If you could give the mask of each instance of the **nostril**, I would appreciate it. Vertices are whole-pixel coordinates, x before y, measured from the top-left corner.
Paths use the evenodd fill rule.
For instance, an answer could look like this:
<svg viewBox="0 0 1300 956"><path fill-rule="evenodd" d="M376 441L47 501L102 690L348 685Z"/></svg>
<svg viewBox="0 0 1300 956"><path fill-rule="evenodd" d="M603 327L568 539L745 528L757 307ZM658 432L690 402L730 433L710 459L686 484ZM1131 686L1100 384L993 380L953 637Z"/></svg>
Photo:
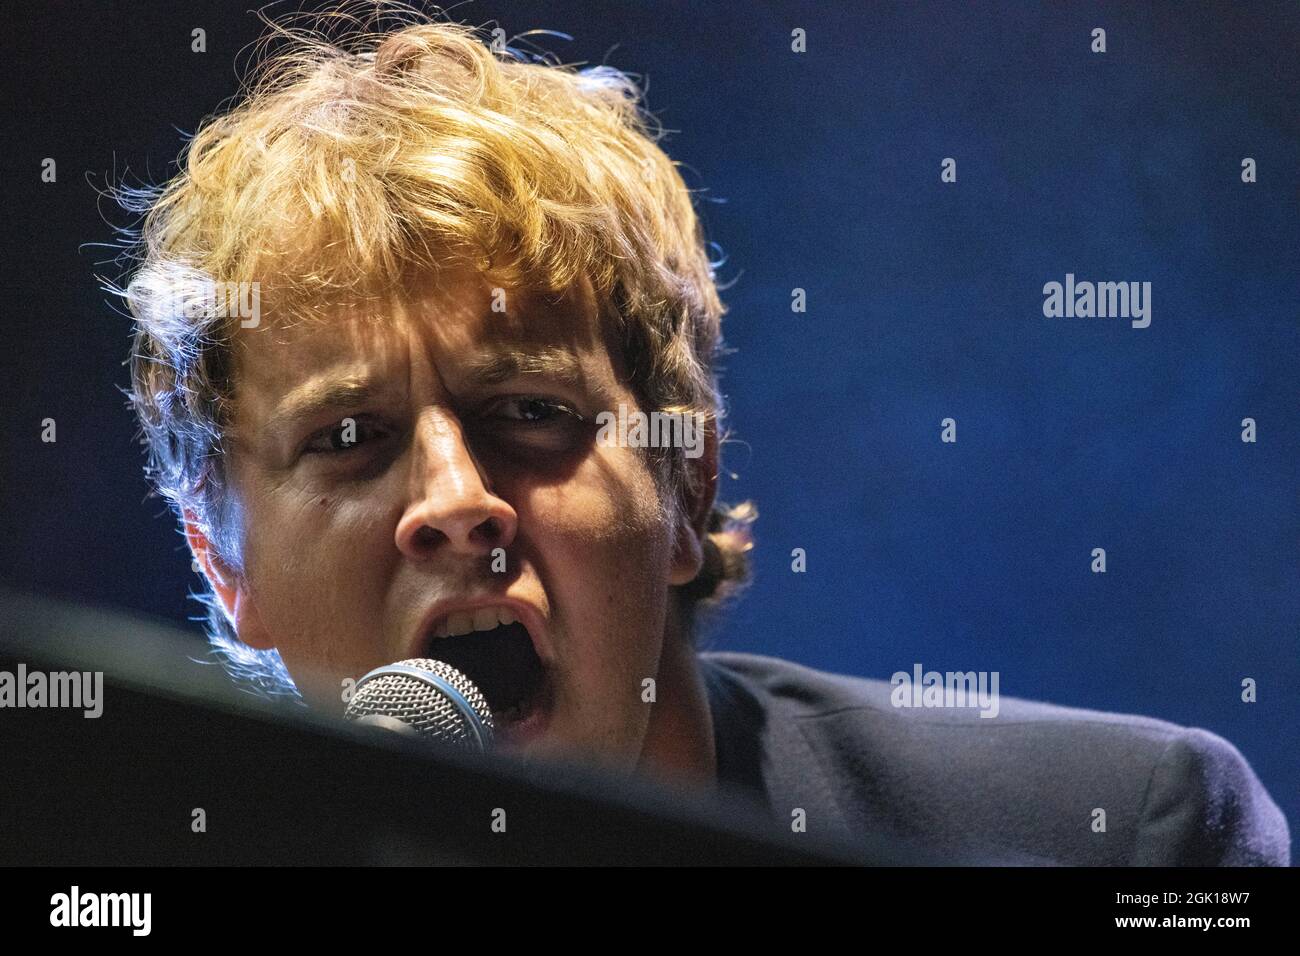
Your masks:
<svg viewBox="0 0 1300 956"><path fill-rule="evenodd" d="M489 517L478 526L476 530L483 540L489 543L495 542L502 536L503 532L499 520L494 517Z"/></svg>
<svg viewBox="0 0 1300 956"><path fill-rule="evenodd" d="M440 534L437 530L427 525L423 525L414 533L413 544L415 548L422 551L430 549L437 545Z"/></svg>

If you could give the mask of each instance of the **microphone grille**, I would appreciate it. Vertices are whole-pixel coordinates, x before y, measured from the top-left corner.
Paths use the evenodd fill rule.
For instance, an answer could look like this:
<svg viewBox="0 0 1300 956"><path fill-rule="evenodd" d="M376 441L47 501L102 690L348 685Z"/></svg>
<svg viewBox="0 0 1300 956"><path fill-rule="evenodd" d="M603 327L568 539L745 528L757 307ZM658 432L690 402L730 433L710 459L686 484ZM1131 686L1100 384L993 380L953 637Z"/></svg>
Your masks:
<svg viewBox="0 0 1300 956"><path fill-rule="evenodd" d="M430 659L410 659L378 668L360 679L344 716L354 720L370 717L400 721L424 737L475 751L484 751L491 745L494 725L490 708L483 694L465 674L444 662Z"/></svg>

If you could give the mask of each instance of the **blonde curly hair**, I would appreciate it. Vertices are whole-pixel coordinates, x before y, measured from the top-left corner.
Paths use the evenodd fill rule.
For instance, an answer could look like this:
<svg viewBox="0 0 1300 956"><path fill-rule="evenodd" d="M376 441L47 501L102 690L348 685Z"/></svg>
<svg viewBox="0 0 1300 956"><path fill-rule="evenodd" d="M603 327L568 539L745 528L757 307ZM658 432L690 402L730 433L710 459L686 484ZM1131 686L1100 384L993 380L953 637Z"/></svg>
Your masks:
<svg viewBox="0 0 1300 956"><path fill-rule="evenodd" d="M573 68L487 40L480 28L433 20L405 5L365 3L365 20L345 5L299 20L270 21L239 104L205 121L183 151L179 173L161 187L121 187L116 199L143 217L131 256L136 268L122 294L135 321L131 401L141 423L151 483L178 511L192 514L223 561L238 569L240 548L228 516L222 436L232 410L231 347L238 320L210 307L216 283L258 283L278 322L326 316L332 304L398 289L413 271L438 269L454 258L474 265L497 284L559 291L587 276L623 350L633 390L646 410L694 414L716 433L726 412L716 376L724 311L690 191L659 143L663 133L632 77L607 66ZM716 503L708 520L704 568L695 580L674 590L691 634L697 609L716 606L747 580L753 505ZM271 692L292 686L278 654L245 647L209 592L209 630L214 646L235 676ZM678 448L653 451L655 477L674 508L705 479Z"/></svg>

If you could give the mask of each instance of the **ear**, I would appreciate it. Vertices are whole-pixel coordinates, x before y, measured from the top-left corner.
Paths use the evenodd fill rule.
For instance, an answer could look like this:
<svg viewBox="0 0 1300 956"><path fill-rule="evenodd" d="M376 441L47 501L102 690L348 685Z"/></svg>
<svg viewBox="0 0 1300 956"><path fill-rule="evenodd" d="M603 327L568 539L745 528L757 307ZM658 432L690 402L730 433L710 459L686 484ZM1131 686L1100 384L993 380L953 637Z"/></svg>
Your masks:
<svg viewBox="0 0 1300 956"><path fill-rule="evenodd" d="M679 512L670 580L671 585L684 585L695 579L704 564L703 544L705 540L707 522L716 498L718 474L718 442L715 425L711 424L705 431L702 452L697 458L685 458L686 467L695 471L696 484L700 491L692 496L688 490Z"/></svg>
<svg viewBox="0 0 1300 956"><path fill-rule="evenodd" d="M214 548L192 511L185 509L184 514L185 535L194 559L204 574L242 642L252 648L262 650L272 649L276 644L260 619L244 579L226 564Z"/></svg>

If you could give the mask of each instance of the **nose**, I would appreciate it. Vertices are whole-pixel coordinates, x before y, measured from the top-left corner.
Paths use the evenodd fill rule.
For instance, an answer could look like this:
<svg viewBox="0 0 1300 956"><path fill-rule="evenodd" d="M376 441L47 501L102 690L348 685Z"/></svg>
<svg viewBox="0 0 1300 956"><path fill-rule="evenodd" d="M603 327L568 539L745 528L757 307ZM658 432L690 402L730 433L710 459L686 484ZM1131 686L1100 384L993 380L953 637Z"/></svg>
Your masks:
<svg viewBox="0 0 1300 956"><path fill-rule="evenodd" d="M508 548L516 533L518 517L512 506L492 492L489 479L474 456L456 419L440 409L430 409L418 422L413 440L412 495L396 529L396 545L409 560L424 561L443 551L470 557L488 556L496 547Z"/></svg>

